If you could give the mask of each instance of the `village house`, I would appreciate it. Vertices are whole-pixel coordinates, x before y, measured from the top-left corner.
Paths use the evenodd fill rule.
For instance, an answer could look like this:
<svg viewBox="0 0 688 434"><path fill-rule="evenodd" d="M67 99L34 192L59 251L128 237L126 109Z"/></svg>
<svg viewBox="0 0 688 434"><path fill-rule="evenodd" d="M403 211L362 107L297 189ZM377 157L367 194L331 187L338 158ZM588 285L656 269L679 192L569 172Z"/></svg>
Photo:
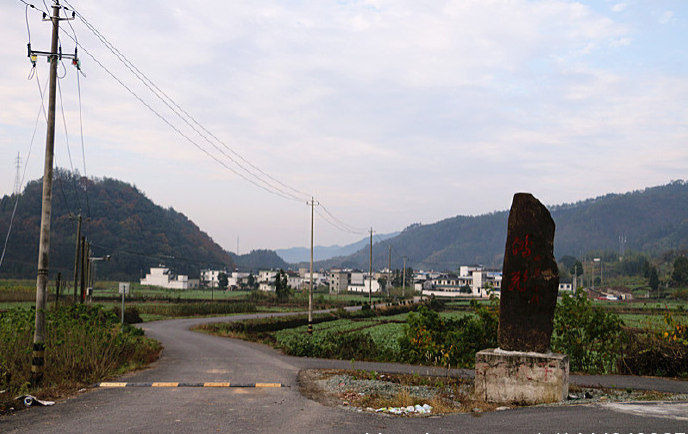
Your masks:
<svg viewBox="0 0 688 434"><path fill-rule="evenodd" d="M153 286L157 286L170 289L194 289L198 288L200 283L199 279L189 279L189 277L185 275L174 275L169 268L164 267L152 267L145 277L140 280L141 285Z"/></svg>

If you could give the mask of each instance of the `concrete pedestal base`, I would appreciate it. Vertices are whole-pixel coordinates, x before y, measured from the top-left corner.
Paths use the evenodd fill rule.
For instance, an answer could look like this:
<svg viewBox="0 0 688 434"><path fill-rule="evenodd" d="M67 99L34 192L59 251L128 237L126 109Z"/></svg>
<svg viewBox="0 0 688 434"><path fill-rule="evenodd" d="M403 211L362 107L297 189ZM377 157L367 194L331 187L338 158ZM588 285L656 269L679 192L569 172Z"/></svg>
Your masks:
<svg viewBox="0 0 688 434"><path fill-rule="evenodd" d="M536 404L558 402L567 398L569 381L569 356L561 354L546 354L526 352L504 351L497 349L482 350L476 354L475 385L476 397L488 402L503 403Z"/></svg>

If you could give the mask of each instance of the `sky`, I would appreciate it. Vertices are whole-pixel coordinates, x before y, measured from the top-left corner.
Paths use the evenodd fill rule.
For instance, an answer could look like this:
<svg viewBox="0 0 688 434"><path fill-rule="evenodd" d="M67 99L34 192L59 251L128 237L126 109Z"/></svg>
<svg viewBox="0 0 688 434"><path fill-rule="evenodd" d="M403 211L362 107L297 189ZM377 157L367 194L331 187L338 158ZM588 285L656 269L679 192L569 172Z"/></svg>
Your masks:
<svg viewBox="0 0 688 434"><path fill-rule="evenodd" d="M251 250L310 246L311 198L315 198L315 245L347 244L363 238L371 227L378 234L399 231L414 223L428 224L458 215L477 215L509 209L514 192L530 192L547 205L569 203L610 193L623 193L688 178L688 3L683 0L572 1L556 0L440 0L425 2L407 0L195 1L164 0L103 2L88 0L62 0L78 17L60 23L62 53L72 53L78 40L81 76L67 58L59 68L55 164L93 178L111 177L133 184L159 205L181 211L227 250L244 254ZM2 0L0 7L0 177L0 195L13 193L18 153L25 182L43 175L46 120L40 106L50 68L43 57L33 69L25 45L30 41L34 50L49 51L51 24L40 19L51 1ZM128 60L128 69L115 53Z"/></svg>

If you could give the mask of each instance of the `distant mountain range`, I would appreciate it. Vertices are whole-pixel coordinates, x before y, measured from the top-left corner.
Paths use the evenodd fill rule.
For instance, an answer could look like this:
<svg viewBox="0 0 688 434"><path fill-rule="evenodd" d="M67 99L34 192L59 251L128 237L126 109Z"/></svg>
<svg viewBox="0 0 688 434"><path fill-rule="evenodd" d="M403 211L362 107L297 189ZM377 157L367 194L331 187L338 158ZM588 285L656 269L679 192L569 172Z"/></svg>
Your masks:
<svg viewBox="0 0 688 434"><path fill-rule="evenodd" d="M669 184L623 194L611 194L575 203L551 207L550 211L556 224L555 245L555 254L558 258L568 255L579 257L591 251L619 251L623 245L624 249L657 254L670 250L688 250L688 184L684 181L674 181ZM413 224L395 237L375 244L373 248L373 268L378 269L388 265L388 245L393 246L392 267L401 269L405 255L409 267L440 270L453 270L463 264L478 264L500 268L502 264L506 239L508 211L501 211L475 217L459 216L450 218L428 225ZM369 265L369 250L364 248L351 255L322 261L317 264L318 268L344 267L349 268L367 269Z"/></svg>
<svg viewBox="0 0 688 434"><path fill-rule="evenodd" d="M184 215L172 209L165 209L155 204L134 186L114 179L91 180L63 170L56 170L53 196L50 277L59 271L67 280L73 271L76 230L74 215L80 209L84 218L83 234L93 241L93 256L112 255L112 261L99 261L97 271L99 278L118 280L135 280L147 272L149 267L164 264L178 273L197 277L201 268L254 271L266 268L295 268L306 263L310 254L308 249L255 250L248 254L238 256L224 250ZM669 184L623 194L610 194L576 203L549 207L556 224L555 255L559 258L566 255L577 257L592 251L618 251L623 248L657 255L666 251L688 249L688 182L674 181ZM479 216L456 216L431 224L413 224L399 233L376 236L373 248L373 265L375 269L386 268L391 248L393 268L401 268L405 257L407 267L440 270L455 270L459 265L476 264L498 268L502 265L506 236L508 211L499 211ZM41 207L42 180L30 181L20 196L0 274L0 278L35 278ZM316 247L316 269L339 267L368 270L369 264L368 237L349 246ZM13 195L0 199L0 236L5 238L17 197Z"/></svg>
<svg viewBox="0 0 688 434"><path fill-rule="evenodd" d="M370 239L366 237L357 242L343 246L336 245L328 246L314 246L313 251L314 261L322 261L337 257L341 257L348 256L369 245ZM303 247L296 247L287 249L277 249L276 253L285 261L292 264L310 262L310 249ZM399 235L399 231L389 234L375 235L375 240L385 240Z"/></svg>

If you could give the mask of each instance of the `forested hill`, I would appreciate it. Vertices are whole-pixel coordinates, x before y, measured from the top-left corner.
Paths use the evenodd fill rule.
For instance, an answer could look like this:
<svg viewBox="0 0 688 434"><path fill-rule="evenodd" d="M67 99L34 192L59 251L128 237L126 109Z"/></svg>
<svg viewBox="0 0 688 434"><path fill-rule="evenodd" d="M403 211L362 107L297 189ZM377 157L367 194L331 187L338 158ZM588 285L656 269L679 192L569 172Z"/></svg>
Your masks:
<svg viewBox="0 0 688 434"><path fill-rule="evenodd" d="M74 216L80 209L83 217L82 233L93 245L93 257L112 255L111 262L101 261L96 265L98 278L117 280L136 280L152 266L165 265L177 273L198 277L200 268L234 268L234 263L229 253L225 251L184 215L172 209L165 209L155 204L134 186L121 181L106 178L94 181L66 171L57 169L53 186L50 268L52 280L58 271L69 280L73 272L77 225ZM42 180L30 181L20 196L6 253L0 272L1 278L35 278L38 249L41 212ZM16 196L3 196L0 202L0 235L6 236Z"/></svg>
<svg viewBox="0 0 688 434"><path fill-rule="evenodd" d="M286 263L282 258L278 256L276 252L271 250L252 250L249 254L241 255L231 255L239 271L256 273L263 269L281 269L286 270L290 268L290 264Z"/></svg>
<svg viewBox="0 0 688 434"><path fill-rule="evenodd" d="M649 188L624 194L611 194L577 203L549 207L556 224L555 245L555 255L560 258L567 254L576 257L592 251L620 252L620 237L626 237L625 249L655 254L671 250L688 250L688 182L674 181L667 185ZM378 269L388 265L388 244L392 245L392 268L403 267L403 256L407 256L407 266L439 270L454 270L460 265L481 264L486 266L501 267L505 246L508 211L501 211L475 217L459 216L426 225L415 224L405 229L400 235L385 242L375 243L373 250L373 268ZM365 248L352 255L318 263L318 268L343 267L367 270L369 266L369 249Z"/></svg>

